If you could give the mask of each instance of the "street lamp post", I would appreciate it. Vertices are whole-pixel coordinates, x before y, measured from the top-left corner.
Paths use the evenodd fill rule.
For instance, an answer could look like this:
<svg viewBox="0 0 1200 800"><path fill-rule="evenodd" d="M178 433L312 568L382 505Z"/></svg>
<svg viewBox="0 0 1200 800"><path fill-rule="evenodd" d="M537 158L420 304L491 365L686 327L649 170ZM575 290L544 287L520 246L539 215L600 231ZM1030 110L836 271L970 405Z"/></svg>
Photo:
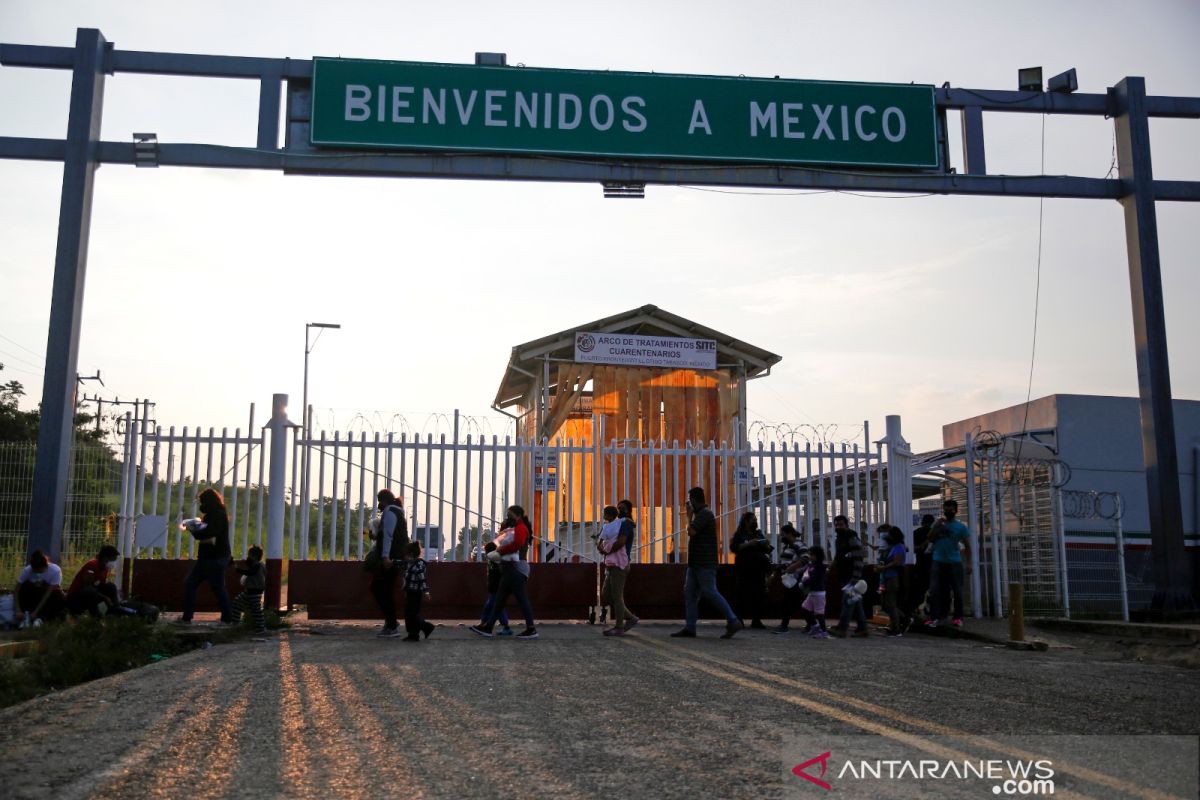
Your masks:
<svg viewBox="0 0 1200 800"><path fill-rule="evenodd" d="M305 330L304 373L303 388L303 399L302 412L304 416L302 427L304 438L308 439L309 433L308 386L309 362L308 358L316 342L309 343L310 330L314 328L323 329L340 329L340 324L312 322L314 323L306 323ZM317 338L319 342L320 333Z"/></svg>
<svg viewBox="0 0 1200 800"><path fill-rule="evenodd" d="M302 529L304 533L301 538L304 557L307 557L309 521L309 459L310 417L308 405L308 358L316 342L309 342L311 328L326 329L340 329L340 323L306 323L305 337L304 372L302 411L303 416L302 433L304 444L301 454L302 467L301 484ZM317 339L319 341L320 335L319 331Z"/></svg>

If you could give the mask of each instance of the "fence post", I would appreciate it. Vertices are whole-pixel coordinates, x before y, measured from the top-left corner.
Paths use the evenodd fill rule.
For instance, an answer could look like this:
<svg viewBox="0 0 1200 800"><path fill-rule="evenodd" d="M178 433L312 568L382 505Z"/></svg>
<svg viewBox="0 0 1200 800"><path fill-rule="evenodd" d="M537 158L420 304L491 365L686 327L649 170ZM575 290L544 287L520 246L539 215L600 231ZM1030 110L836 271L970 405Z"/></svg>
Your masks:
<svg viewBox="0 0 1200 800"><path fill-rule="evenodd" d="M912 510L912 482L911 469L912 453L908 443L901 436L901 416L889 414L886 418L886 440L888 451L887 471L888 479L887 493L888 503L887 517L891 523L900 527L904 534L907 553L906 561L909 565L915 563L911 522Z"/></svg>
<svg viewBox="0 0 1200 800"><path fill-rule="evenodd" d="M1126 622L1130 620L1125 562L1123 530L1122 520L1123 514L1123 502L1119 492L1115 495L1116 509L1116 536L1117 558L1122 618Z"/></svg>
<svg viewBox="0 0 1200 800"><path fill-rule="evenodd" d="M982 540L977 509L975 470L972 433L967 432L965 439L965 457L967 501L967 517L970 522L969 529L975 529L975 542L970 546L971 573L970 577L972 612L974 618L979 619L983 618L980 567L980 544Z"/></svg>
<svg viewBox="0 0 1200 800"><path fill-rule="evenodd" d="M1056 499L1056 513L1059 536L1059 547L1061 574L1062 595L1064 615L1066 619L1071 619L1069 575L1065 537L1065 528L1062 491L1061 487L1055 489Z"/></svg>
<svg viewBox="0 0 1200 800"><path fill-rule="evenodd" d="M266 562L268 574L266 603L268 608L283 609L282 583L287 449L287 432L289 427L295 427L287 418L288 394L273 394L272 416L268 425L270 432L269 477L266 489L268 493ZM260 492L264 491L264 487L260 487Z"/></svg>

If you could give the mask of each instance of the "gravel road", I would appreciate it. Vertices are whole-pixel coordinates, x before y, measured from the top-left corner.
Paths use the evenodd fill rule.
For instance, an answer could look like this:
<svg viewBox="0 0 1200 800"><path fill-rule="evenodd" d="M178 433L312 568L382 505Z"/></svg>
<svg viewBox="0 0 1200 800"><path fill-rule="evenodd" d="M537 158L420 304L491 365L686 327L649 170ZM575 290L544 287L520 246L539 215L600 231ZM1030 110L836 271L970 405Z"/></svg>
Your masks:
<svg viewBox="0 0 1200 800"><path fill-rule="evenodd" d="M967 734L1191 734L1200 731L1200 671L1117 660L1067 648L1022 653L973 642L918 637L820 641L748 631L729 641L718 640L719 627L702 626L698 640L670 639L674 626L647 624L623 639L600 638L598 626L544 624L540 641L481 640L451 624L419 644L376 639L364 625L315 623L268 639L215 646L0 711L0 796L15 798L422 798L803 797L788 782L789 748L798 736L868 734L892 741L921 736ZM1079 788L1072 796L1117 796Z"/></svg>

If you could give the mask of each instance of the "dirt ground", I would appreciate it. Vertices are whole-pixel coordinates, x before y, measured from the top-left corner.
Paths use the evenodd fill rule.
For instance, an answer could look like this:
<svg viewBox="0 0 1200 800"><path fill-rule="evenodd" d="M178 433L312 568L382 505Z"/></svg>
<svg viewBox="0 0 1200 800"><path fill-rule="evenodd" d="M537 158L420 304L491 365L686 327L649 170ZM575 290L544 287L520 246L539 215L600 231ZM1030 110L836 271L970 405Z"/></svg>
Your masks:
<svg viewBox="0 0 1200 800"><path fill-rule="evenodd" d="M645 624L625 638L602 638L594 625L547 624L538 642L476 638L460 625L446 624L421 643L376 639L373 626L314 622L266 639L215 646L0 711L0 796L11 798L414 798L799 797L787 774L789 742L796 736L866 734L896 740L916 736L972 734L1196 734L1200 729L1200 671L1144 662L1071 646L1065 634L1047 652L1019 652L981 642L917 636L820 641L752 630L721 641L718 626L702 626L698 640L669 639L674 624ZM1113 797L1107 789L1080 785L1072 797Z"/></svg>

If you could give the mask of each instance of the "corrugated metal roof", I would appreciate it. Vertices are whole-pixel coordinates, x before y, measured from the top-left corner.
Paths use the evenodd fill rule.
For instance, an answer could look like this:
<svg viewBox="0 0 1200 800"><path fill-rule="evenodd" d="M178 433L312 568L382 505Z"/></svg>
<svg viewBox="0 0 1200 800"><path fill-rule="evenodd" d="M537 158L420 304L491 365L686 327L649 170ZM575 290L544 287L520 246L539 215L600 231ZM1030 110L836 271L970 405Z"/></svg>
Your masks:
<svg viewBox="0 0 1200 800"><path fill-rule="evenodd" d="M652 305L645 305L638 308L576 326L514 347L494 402L494 407L503 408L516 404L528 394L546 356L558 360L573 360L575 353L575 336L578 331L621 332L642 335L655 335L716 340L718 368L743 366L748 378L764 373L782 360L781 356Z"/></svg>

